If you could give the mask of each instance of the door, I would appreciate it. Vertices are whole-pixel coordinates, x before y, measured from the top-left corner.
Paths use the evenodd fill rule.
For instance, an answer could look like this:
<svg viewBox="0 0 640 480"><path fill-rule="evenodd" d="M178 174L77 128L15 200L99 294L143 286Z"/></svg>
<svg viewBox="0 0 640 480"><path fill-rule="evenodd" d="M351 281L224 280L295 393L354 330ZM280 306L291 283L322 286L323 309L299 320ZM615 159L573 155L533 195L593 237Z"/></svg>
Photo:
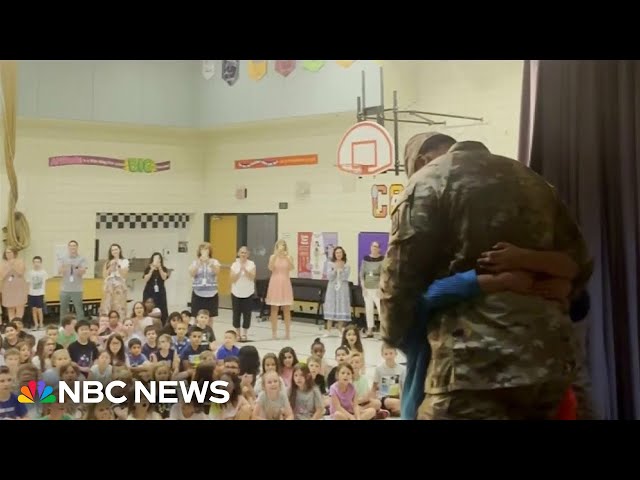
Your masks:
<svg viewBox="0 0 640 480"><path fill-rule="evenodd" d="M268 261L273 251L274 246L277 239L277 214L246 214L246 245L249 250L251 259L256 265L256 279L265 279L269 278Z"/></svg>
<svg viewBox="0 0 640 480"><path fill-rule="evenodd" d="M231 297L230 266L235 260L237 255L238 243L237 235L238 231L238 219L237 215L212 215L209 221L209 240L212 245L213 252L212 256L221 263L220 272L218 276L219 307L231 309Z"/></svg>

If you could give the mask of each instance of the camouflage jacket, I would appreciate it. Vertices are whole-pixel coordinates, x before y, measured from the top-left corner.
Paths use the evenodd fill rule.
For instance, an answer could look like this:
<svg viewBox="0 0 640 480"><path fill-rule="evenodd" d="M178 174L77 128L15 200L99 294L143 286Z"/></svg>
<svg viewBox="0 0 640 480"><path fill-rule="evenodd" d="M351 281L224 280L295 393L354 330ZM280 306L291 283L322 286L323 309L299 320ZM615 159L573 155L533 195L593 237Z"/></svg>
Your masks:
<svg viewBox="0 0 640 480"><path fill-rule="evenodd" d="M382 307L381 318L384 340L397 347L412 326L417 298L436 279L474 268L481 253L501 241L532 249L565 251L580 265L580 273L575 282L576 290L584 286L591 273L591 264L581 232L552 187L541 177L518 161L492 154L479 142L460 142L451 147L448 153L431 162L413 175L392 213L391 239L381 274ZM571 374L575 362L571 322L558 304L535 297L506 292L482 296L436 313L432 316L429 336L432 352L425 388L429 394L461 389L489 389L533 384Z"/></svg>

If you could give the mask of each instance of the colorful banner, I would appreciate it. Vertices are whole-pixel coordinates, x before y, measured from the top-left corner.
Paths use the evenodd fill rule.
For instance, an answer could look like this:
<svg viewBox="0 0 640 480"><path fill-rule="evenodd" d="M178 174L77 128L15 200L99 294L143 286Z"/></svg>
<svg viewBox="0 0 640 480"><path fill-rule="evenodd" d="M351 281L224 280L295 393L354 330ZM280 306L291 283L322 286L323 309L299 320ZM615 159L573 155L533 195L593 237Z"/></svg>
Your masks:
<svg viewBox="0 0 640 480"><path fill-rule="evenodd" d="M342 67L345 68L349 68L355 61L356 60L336 60L336 63Z"/></svg>
<svg viewBox="0 0 640 480"><path fill-rule="evenodd" d="M233 86L239 78L239 60L222 60L222 78L229 86Z"/></svg>
<svg viewBox="0 0 640 480"><path fill-rule="evenodd" d="M78 165L85 165L107 167L121 169L133 173L153 173L167 171L170 169L170 161L160 162L156 162L150 159L138 158L117 159L104 157L79 155L71 156L58 156L49 158L49 167L54 167Z"/></svg>
<svg viewBox="0 0 640 480"><path fill-rule="evenodd" d="M318 154L310 154L308 155L301 155L281 157L274 157L261 159L241 160L234 161L235 169L248 169L265 168L290 166L313 165L318 163Z"/></svg>
<svg viewBox="0 0 640 480"><path fill-rule="evenodd" d="M215 60L203 60L202 67L202 73L203 77L207 80L209 80L214 77L215 71Z"/></svg>
<svg viewBox="0 0 640 480"><path fill-rule="evenodd" d="M338 232L325 232L321 233L315 232L298 232L298 251L298 278L327 279L327 273L328 263L332 257L334 248L338 245Z"/></svg>
<svg viewBox="0 0 640 480"><path fill-rule="evenodd" d="M303 68L313 73L315 73L319 71L324 66L325 62L324 60L303 60Z"/></svg>
<svg viewBox="0 0 640 480"><path fill-rule="evenodd" d="M381 232L360 232L358 235L358 268L359 270L364 257L370 254L370 246L375 240L380 246L380 254L384 256L386 253L388 247L389 237L389 233Z"/></svg>
<svg viewBox="0 0 640 480"><path fill-rule="evenodd" d="M249 60L248 65L248 74L250 79L257 81L261 79L266 75L267 71L267 60Z"/></svg>
<svg viewBox="0 0 640 480"><path fill-rule="evenodd" d="M295 70L297 64L297 60L275 60L275 68L276 72L285 77L286 77Z"/></svg>

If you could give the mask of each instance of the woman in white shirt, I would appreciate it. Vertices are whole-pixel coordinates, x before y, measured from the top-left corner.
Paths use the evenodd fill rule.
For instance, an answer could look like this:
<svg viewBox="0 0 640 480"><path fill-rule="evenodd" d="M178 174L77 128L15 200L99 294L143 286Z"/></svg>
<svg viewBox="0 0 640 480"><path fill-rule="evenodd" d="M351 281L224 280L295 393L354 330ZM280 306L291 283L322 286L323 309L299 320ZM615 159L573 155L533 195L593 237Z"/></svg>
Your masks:
<svg viewBox="0 0 640 480"><path fill-rule="evenodd" d="M255 285L256 267L254 262L248 259L249 253L246 246L242 246L238 252L238 257L230 268L233 320L233 325L241 342L246 342L248 331L250 327L253 301L255 290ZM241 315L243 319L241 330L240 319Z"/></svg>

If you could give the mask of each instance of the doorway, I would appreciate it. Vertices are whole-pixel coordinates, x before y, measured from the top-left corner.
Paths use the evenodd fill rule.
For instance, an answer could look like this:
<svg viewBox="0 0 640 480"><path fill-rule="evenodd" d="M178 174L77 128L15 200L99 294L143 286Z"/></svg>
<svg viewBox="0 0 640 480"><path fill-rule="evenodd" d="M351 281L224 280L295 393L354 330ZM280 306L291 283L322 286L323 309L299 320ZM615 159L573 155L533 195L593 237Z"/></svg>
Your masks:
<svg viewBox="0 0 640 480"><path fill-rule="evenodd" d="M241 246L246 245L250 254L249 258L256 264L256 279L269 279L268 261L278 237L278 213L255 213L247 214L213 213L205 215L205 241L209 241L213 248L213 257L219 260L221 267L218 279L219 303L220 308L231 309L231 293L230 268L237 256L237 251Z"/></svg>

